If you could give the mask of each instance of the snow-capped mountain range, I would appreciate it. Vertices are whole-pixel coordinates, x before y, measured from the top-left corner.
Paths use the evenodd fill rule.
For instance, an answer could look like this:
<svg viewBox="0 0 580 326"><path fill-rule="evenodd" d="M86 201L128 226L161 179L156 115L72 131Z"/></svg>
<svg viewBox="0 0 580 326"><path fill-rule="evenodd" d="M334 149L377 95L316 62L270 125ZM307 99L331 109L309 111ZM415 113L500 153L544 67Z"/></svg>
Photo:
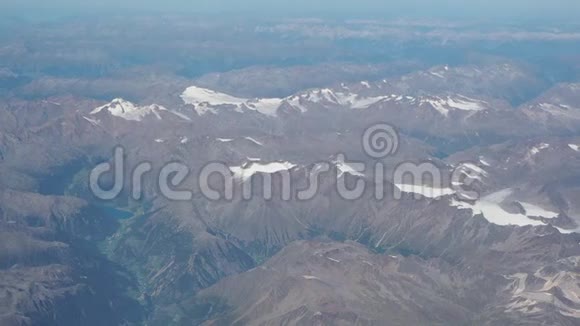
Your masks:
<svg viewBox="0 0 580 326"><path fill-rule="evenodd" d="M114 284L128 294L136 291L156 306L152 312L162 320L173 313L177 301L197 318L230 324L235 320L252 325L267 317L266 324L277 325L289 319L304 324L354 324L357 320L379 325L386 323L384 298L390 298L389 315L411 324L428 324L435 316L447 324L459 321L469 325L483 319L505 324L520 320L573 325L580 313L577 290L580 249L580 182L580 119L575 119L580 89L573 84L561 84L522 104L512 105L502 95L494 96L496 80L470 67L443 66L393 79L354 82L304 90L282 98L256 98L231 95L197 86L181 88L151 103L115 99L109 103L70 97L12 103L13 109L0 108L0 222L6 255L0 261L10 268L0 270L5 280L25 279L44 286L9 288L16 302L30 302L47 297L56 302L70 298L87 298L104 302L94 284ZM101 162L112 161L112 151L118 144L122 147L127 172L138 163L149 162L152 170L142 180L142 201L131 201L131 187L124 188L115 207L136 212L125 220L109 219L109 212L87 192L88 171ZM208 200L196 192L189 201L171 201L160 194L156 176L165 163L181 162L191 170L178 189L196 189L201 169L211 162L223 163L231 175L235 196L230 200ZM374 183L376 159L365 155L360 140L366 129L379 121L394 125L400 139L397 152L383 159L385 193L400 193L402 198L377 200L370 189L357 200L345 200L336 190L339 181L349 187L361 182ZM93 240L139 286L126 290L97 263L78 253L77 242ZM393 169L406 162L428 162L443 171L442 185L393 179ZM331 170L318 178L319 189L310 200L283 200L280 174L303 190L326 162ZM461 166L477 197L459 197L454 187L465 182L448 179L447 174ZM239 195L246 185L258 193L256 180L269 179L274 180L272 199ZM489 73L513 76L519 82L519 73L503 66ZM113 307L124 307L121 295L113 297ZM209 185L219 191L226 185L221 179ZM69 262L89 261L79 270ZM107 283L93 281L102 274ZM56 284L52 275L62 275ZM26 245L12 246L22 240Z"/></svg>

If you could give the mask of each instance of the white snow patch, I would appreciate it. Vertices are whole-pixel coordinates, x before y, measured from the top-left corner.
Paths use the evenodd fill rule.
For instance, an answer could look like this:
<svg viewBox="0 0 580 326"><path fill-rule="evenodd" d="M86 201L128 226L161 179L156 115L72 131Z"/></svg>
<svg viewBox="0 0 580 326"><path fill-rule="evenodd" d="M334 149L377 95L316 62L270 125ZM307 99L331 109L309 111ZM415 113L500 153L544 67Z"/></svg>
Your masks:
<svg viewBox="0 0 580 326"><path fill-rule="evenodd" d="M430 72L431 74L432 75L439 78L445 78L441 73L437 72L430 71L432 72Z"/></svg>
<svg viewBox="0 0 580 326"><path fill-rule="evenodd" d="M463 167L468 169L474 172L476 174L468 174L469 177L473 179L477 179L481 181L481 176L482 176L486 177L488 174L486 171L479 167L474 164L470 163L463 163L462 166Z"/></svg>
<svg viewBox="0 0 580 326"><path fill-rule="evenodd" d="M163 143L166 141L162 139L155 139L154 141L157 143Z"/></svg>
<svg viewBox="0 0 580 326"><path fill-rule="evenodd" d="M562 234L566 234L579 233L580 235L580 228L575 229L571 230L563 229L559 227L554 227Z"/></svg>
<svg viewBox="0 0 580 326"><path fill-rule="evenodd" d="M340 263L340 260L335 259L330 257L325 257L329 260L337 263Z"/></svg>
<svg viewBox="0 0 580 326"><path fill-rule="evenodd" d="M317 103L323 105L335 105L355 109L366 109L379 102L391 100L400 101L404 99L412 103L429 104L443 115L447 115L452 110L475 111L485 110L489 107L486 102L459 95L442 97L426 97L416 98L412 96L391 95L381 96L365 96L351 92L342 84L338 91L329 88L315 89L285 98L274 98L250 99L237 97L196 86L188 87L181 95L182 100L187 104L193 105L198 114L217 113L217 108L221 106L232 106L235 111L253 110L269 116L276 116L279 108L285 103L303 112L307 112L307 103ZM367 88L371 88L371 84L367 81L361 81L361 85ZM439 72L430 72L439 77L445 77Z"/></svg>
<svg viewBox="0 0 580 326"><path fill-rule="evenodd" d="M299 96L294 96L287 99L286 100L287 103L291 106L295 108L297 108L303 113L307 112L307 109L302 103L303 98Z"/></svg>
<svg viewBox="0 0 580 326"><path fill-rule="evenodd" d="M429 198L439 198L445 196L452 195L456 192L452 189L448 188L440 188L423 185L398 184L397 184L394 185L402 192L418 194L424 197Z"/></svg>
<svg viewBox="0 0 580 326"><path fill-rule="evenodd" d="M485 109L486 108L482 106L481 102L469 99L464 97L460 99L448 98L448 102L447 102L450 107L455 108L460 110L473 111L477 111Z"/></svg>
<svg viewBox="0 0 580 326"><path fill-rule="evenodd" d="M277 109L279 108L283 101L283 99L276 98L262 99L251 99L241 98L218 92L208 89L195 86L190 86L180 95L184 103L193 105L197 113L201 115L208 113L206 112L217 113L215 107L224 105L233 106L236 112L243 112L244 108L256 111L265 115L276 116Z"/></svg>
<svg viewBox="0 0 580 326"><path fill-rule="evenodd" d="M500 205L513 193L513 189L505 189L489 195L482 198L473 204L468 203L455 200L452 200L452 205L460 209L471 209L474 215L482 214L486 220L493 224L505 226L510 225L524 226L531 225L533 226L544 225L543 222L534 220L529 218L525 215L521 214L510 213L504 210Z"/></svg>
<svg viewBox="0 0 580 326"><path fill-rule="evenodd" d="M188 104L198 105L198 104L223 105L239 105L245 103L247 99L240 98L232 96L227 94L214 91L209 89L193 86L189 87L182 93L181 98Z"/></svg>
<svg viewBox="0 0 580 326"><path fill-rule="evenodd" d="M181 144L184 144L188 142L189 141L188 137L182 137L180 141Z"/></svg>
<svg viewBox="0 0 580 326"><path fill-rule="evenodd" d="M179 112L175 111L170 111L170 112L179 117L185 120L190 121L192 121L190 120L192 119L187 116Z"/></svg>
<svg viewBox="0 0 580 326"><path fill-rule="evenodd" d="M532 217L540 217L550 219L558 217L559 215L558 213L551 211L545 209L540 207L533 204L521 202L520 203L526 212L526 215Z"/></svg>
<svg viewBox="0 0 580 326"><path fill-rule="evenodd" d="M250 100L245 103L248 108L255 110L263 114L271 116L276 116L277 110L281 105L283 100L275 98L276 99L260 99Z"/></svg>
<svg viewBox="0 0 580 326"><path fill-rule="evenodd" d="M563 118L578 119L579 113L576 107L572 107L568 105L562 104L557 104L557 105L549 103L542 103L533 107L538 108L550 114L550 115L557 116Z"/></svg>
<svg viewBox="0 0 580 326"><path fill-rule="evenodd" d="M259 173L272 174L283 171L288 171L296 166L296 165L289 162L280 162L264 163L250 162L240 166L236 166L230 167L230 169L234 175L234 178L244 180L250 179L254 174Z"/></svg>
<svg viewBox="0 0 580 326"><path fill-rule="evenodd" d="M335 164L337 168L339 173L338 178L346 173L355 176L364 177L364 173L363 172L346 163L345 162L337 161Z"/></svg>
<svg viewBox="0 0 580 326"><path fill-rule="evenodd" d="M319 278L314 276L308 275L304 275L302 276L304 279L311 280L319 280Z"/></svg>
<svg viewBox="0 0 580 326"><path fill-rule="evenodd" d="M215 108L211 107L205 103L203 103L194 107L195 111L200 115L203 115L207 113L217 114L217 110Z"/></svg>
<svg viewBox="0 0 580 326"><path fill-rule="evenodd" d="M361 97L358 95L354 95L350 94L343 97L341 97L341 103L348 106L353 109L366 109L373 105L378 103L388 98L388 96L366 97Z"/></svg>
<svg viewBox="0 0 580 326"><path fill-rule="evenodd" d="M243 138L251 142L252 142L257 145L259 146L263 146L263 143L262 143L258 141L253 138L249 137L245 137Z"/></svg>
<svg viewBox="0 0 580 326"><path fill-rule="evenodd" d="M141 121L144 117L153 114L157 119L162 120L160 113L164 111L169 112L185 120L190 120L188 117L159 105L155 104L144 106L138 106L130 102L120 98L117 98L107 104L97 108L90 112L91 116L103 111L108 111L111 115L131 121Z"/></svg>
<svg viewBox="0 0 580 326"><path fill-rule="evenodd" d="M311 102L316 103L326 101L330 102L337 103L337 99L332 90L326 88L324 89L314 90L307 95L306 99Z"/></svg>
<svg viewBox="0 0 580 326"><path fill-rule="evenodd" d="M329 103L354 109L365 109L381 101L389 98L389 96L365 97L359 95L359 94L344 92L335 92L327 88L325 89L315 90L303 96L304 100L314 103Z"/></svg>
<svg viewBox="0 0 580 326"><path fill-rule="evenodd" d="M580 145L570 144L568 144L569 148L570 148L575 151L578 152L580 152Z"/></svg>
<svg viewBox="0 0 580 326"><path fill-rule="evenodd" d="M533 156L538 154L543 150L547 149L551 146L549 144L543 143L539 145L532 148L531 148L529 152L530 156Z"/></svg>
<svg viewBox="0 0 580 326"><path fill-rule="evenodd" d="M222 142L230 142L234 141L234 139L218 138L216 138L217 141Z"/></svg>
<svg viewBox="0 0 580 326"><path fill-rule="evenodd" d="M487 167L489 167L492 165L489 162L482 157L481 156L479 160L481 164Z"/></svg>
<svg viewBox="0 0 580 326"><path fill-rule="evenodd" d="M461 95L457 95L456 97L446 96L448 97L437 97L423 98L420 100L421 104L429 104L436 110L442 114L442 115L447 116L449 112L453 110L472 111L479 111L487 109L486 102L469 98Z"/></svg>
<svg viewBox="0 0 580 326"><path fill-rule="evenodd" d="M449 109L444 106L443 104L438 101L428 101L428 103L432 105L437 111L446 116L448 114L449 110Z"/></svg>
<svg viewBox="0 0 580 326"><path fill-rule="evenodd" d="M86 117L83 116L84 119L90 123L95 126L100 126L100 122L97 120Z"/></svg>
<svg viewBox="0 0 580 326"><path fill-rule="evenodd" d="M42 100L42 103L55 105L56 106L61 106L61 103L56 102L48 100Z"/></svg>

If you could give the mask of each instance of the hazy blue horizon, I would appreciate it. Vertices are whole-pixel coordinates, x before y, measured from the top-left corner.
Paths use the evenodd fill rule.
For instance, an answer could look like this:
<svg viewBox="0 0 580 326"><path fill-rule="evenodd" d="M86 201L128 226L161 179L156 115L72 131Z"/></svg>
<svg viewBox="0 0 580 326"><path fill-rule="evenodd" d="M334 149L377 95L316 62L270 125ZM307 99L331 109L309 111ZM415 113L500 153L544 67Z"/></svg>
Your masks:
<svg viewBox="0 0 580 326"><path fill-rule="evenodd" d="M508 1L492 0L486 1L476 0L466 4L466 0L441 0L437 1L419 0L400 0L389 2L374 0L349 1L345 0L298 0L290 1L270 0L250 0L242 2L231 0L204 0L192 2L183 0L169 0L161 4L151 0L138 1L134 0L120 2L111 0L100 1L99 3L86 4L70 0L56 0L49 3L37 0L4 0L0 5L0 10L6 14L17 15L27 15L41 17L45 15L72 15L93 14L99 12L139 13L156 12L171 13L232 14L261 16L265 14L277 16L322 16L390 18L399 17L445 19L466 19L515 21L575 19L580 17L580 0L514 0Z"/></svg>

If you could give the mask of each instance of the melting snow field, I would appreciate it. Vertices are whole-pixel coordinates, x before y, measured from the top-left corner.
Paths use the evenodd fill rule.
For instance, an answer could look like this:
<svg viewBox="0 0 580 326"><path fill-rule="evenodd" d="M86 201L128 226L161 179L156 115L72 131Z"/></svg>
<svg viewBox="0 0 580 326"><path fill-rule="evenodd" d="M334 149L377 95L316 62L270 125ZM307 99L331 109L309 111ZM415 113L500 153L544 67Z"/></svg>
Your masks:
<svg viewBox="0 0 580 326"><path fill-rule="evenodd" d="M525 211L527 216L538 217L540 217L550 219L558 217L559 214L555 212L547 210L538 206L532 204L526 203L521 202L520 204L521 204Z"/></svg>
<svg viewBox="0 0 580 326"><path fill-rule="evenodd" d="M474 215L482 214L486 220L493 224L505 226L508 225L516 225L520 226L533 225L531 226L545 225L543 222L534 220L523 214L510 213L504 210L500 205L513 193L513 189L505 189L489 195L480 199L474 204L453 200L452 205L461 209L471 209ZM537 207L532 205L527 208Z"/></svg>
<svg viewBox="0 0 580 326"><path fill-rule="evenodd" d="M230 167L230 169L234 175L234 178L244 180L250 179L254 175L257 173L273 174L282 171L287 171L295 167L296 165L289 162L282 162L262 163L252 162L242 166L238 166Z"/></svg>
<svg viewBox="0 0 580 326"><path fill-rule="evenodd" d="M452 195L456 192L449 188L439 188L422 185L398 184L394 184L401 192L417 194L423 196L427 198L439 198L445 196Z"/></svg>

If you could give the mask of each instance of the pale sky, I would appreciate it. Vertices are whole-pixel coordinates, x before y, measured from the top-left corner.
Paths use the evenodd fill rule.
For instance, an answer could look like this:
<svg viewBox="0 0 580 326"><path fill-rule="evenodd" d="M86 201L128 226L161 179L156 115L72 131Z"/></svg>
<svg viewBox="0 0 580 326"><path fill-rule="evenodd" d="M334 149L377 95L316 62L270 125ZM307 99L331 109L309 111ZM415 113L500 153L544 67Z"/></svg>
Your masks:
<svg viewBox="0 0 580 326"><path fill-rule="evenodd" d="M88 13L95 10L113 11L117 10L125 12L134 10L147 11L216 13L263 14L316 16L317 14L341 15L345 16L352 15L398 16L439 18L456 17L491 19L497 18L506 19L534 19L543 18L556 19L560 17L573 18L580 18L580 0L396 0L392 1L384 0L167 0L163 1L151 0L112 0L90 1L68 0L0 0L0 10L23 11L33 12L41 10Z"/></svg>

